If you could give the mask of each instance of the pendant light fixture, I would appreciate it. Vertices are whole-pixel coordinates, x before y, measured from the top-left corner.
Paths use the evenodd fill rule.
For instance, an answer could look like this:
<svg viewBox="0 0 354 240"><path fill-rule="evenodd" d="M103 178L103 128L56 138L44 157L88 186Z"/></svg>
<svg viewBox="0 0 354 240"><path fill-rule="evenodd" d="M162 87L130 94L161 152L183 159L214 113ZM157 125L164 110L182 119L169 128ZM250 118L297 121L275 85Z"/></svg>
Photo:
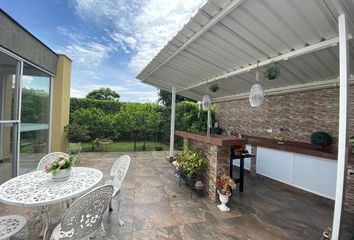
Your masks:
<svg viewBox="0 0 354 240"><path fill-rule="evenodd" d="M249 100L251 107L257 107L261 106L264 100L264 92L263 88L259 83L259 76L258 67L258 63L257 61L256 76L256 83L251 87L250 91Z"/></svg>

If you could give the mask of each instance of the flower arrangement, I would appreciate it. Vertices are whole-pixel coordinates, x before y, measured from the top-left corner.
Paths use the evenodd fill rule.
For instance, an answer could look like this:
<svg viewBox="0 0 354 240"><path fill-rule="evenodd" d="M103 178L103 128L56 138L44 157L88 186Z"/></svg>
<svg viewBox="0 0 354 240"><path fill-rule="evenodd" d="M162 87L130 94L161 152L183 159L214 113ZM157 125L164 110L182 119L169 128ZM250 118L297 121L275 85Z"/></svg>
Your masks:
<svg viewBox="0 0 354 240"><path fill-rule="evenodd" d="M44 168L45 172L55 174L61 169L67 169L73 167L77 159L76 157L72 156L69 157L65 156L61 156L55 161L51 163L47 163Z"/></svg>
<svg viewBox="0 0 354 240"><path fill-rule="evenodd" d="M286 130L284 127L280 127L279 129L279 133L277 137L276 138L276 139L279 145L280 144L284 144L285 142L285 136L284 134Z"/></svg>
<svg viewBox="0 0 354 240"><path fill-rule="evenodd" d="M234 180L224 173L218 176L217 175L216 181L216 185L219 191L219 193L226 195L230 195L231 194L231 190L233 190L236 188L236 184Z"/></svg>

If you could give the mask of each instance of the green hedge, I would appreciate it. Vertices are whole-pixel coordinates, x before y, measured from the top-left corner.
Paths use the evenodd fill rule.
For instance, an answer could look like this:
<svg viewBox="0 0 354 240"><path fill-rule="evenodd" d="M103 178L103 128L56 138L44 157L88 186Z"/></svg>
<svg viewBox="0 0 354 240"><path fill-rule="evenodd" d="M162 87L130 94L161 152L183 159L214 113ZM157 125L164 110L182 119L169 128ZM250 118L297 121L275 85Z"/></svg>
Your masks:
<svg viewBox="0 0 354 240"><path fill-rule="evenodd" d="M105 108L113 101L93 100L94 104L89 99L81 100L75 99L71 104L70 123L72 125L82 126L87 129L89 138L82 139L82 142L94 140L96 138L109 138L115 141L155 141L168 142L170 134L171 108L156 104L146 103L134 103L126 102L115 105L115 110ZM206 131L207 119L207 111L200 110L197 103L185 101L176 104L176 130L196 132ZM214 114L212 110L212 117L214 120ZM78 107L79 103L83 107Z"/></svg>
<svg viewBox="0 0 354 240"><path fill-rule="evenodd" d="M85 109L96 108L101 110L106 113L116 113L120 111L120 102L113 100L100 100L84 98L71 98L70 101L70 113L72 113L76 111L81 109Z"/></svg>

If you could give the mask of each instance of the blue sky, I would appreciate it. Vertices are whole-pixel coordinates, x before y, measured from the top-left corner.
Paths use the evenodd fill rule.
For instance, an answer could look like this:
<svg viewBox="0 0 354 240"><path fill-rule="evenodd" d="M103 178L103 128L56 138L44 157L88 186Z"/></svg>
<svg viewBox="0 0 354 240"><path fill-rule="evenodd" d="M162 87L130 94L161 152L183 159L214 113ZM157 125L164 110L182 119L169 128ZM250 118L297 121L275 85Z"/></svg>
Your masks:
<svg viewBox="0 0 354 240"><path fill-rule="evenodd" d="M157 100L157 89L141 83L135 77L158 52L195 13L206 0L45 0L1 0L0 7L22 25L56 52L65 54L73 60L72 73L71 96L78 97L84 97L90 90L102 87L109 87L118 92L121 96L122 101L152 102Z"/></svg>

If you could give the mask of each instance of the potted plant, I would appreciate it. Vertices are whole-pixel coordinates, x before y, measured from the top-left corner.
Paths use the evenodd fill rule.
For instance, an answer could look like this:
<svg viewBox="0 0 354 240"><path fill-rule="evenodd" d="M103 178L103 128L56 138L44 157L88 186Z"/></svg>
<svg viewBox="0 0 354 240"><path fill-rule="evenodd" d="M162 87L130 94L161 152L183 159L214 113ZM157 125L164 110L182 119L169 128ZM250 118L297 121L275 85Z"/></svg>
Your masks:
<svg viewBox="0 0 354 240"><path fill-rule="evenodd" d="M351 142L352 150L351 150L353 154L354 152L354 136L351 136L349 139L350 144Z"/></svg>
<svg viewBox="0 0 354 240"><path fill-rule="evenodd" d="M325 149L329 147L332 143L332 138L328 133L324 132L313 132L311 136L311 143L317 148L321 149Z"/></svg>
<svg viewBox="0 0 354 240"><path fill-rule="evenodd" d="M272 66L268 67L266 71L264 73L264 77L269 80L273 80L279 77L281 72L280 73L280 69L276 66Z"/></svg>
<svg viewBox="0 0 354 240"><path fill-rule="evenodd" d="M224 211L230 211L230 208L226 205L228 202L231 195L231 190L235 189L236 188L236 184L234 180L231 177L224 173L216 177L216 185L218 190L217 190L219 194L219 199L221 203L222 204L218 205L219 210Z"/></svg>
<svg viewBox="0 0 354 240"><path fill-rule="evenodd" d="M68 157L66 156L61 156L55 161L51 163L47 163L44 168L45 172L53 174L52 175L52 180L57 182L67 180L70 176L72 168L76 162L77 158L73 156Z"/></svg>
<svg viewBox="0 0 354 240"><path fill-rule="evenodd" d="M284 127L280 127L279 129L279 133L276 138L278 144L283 145L285 143L286 139L284 133L286 129Z"/></svg>
<svg viewBox="0 0 354 240"><path fill-rule="evenodd" d="M212 84L209 88L210 92L213 92L214 93L218 91L219 89L219 88L218 84L214 83L216 84Z"/></svg>
<svg viewBox="0 0 354 240"><path fill-rule="evenodd" d="M182 179L190 186L194 188L197 181L201 179L201 174L202 170L206 164L206 160L202 158L201 152L199 150L195 149L189 149L184 151L179 155L177 156L175 162L174 160L173 164L176 168L176 174ZM200 183L197 184L200 185Z"/></svg>

